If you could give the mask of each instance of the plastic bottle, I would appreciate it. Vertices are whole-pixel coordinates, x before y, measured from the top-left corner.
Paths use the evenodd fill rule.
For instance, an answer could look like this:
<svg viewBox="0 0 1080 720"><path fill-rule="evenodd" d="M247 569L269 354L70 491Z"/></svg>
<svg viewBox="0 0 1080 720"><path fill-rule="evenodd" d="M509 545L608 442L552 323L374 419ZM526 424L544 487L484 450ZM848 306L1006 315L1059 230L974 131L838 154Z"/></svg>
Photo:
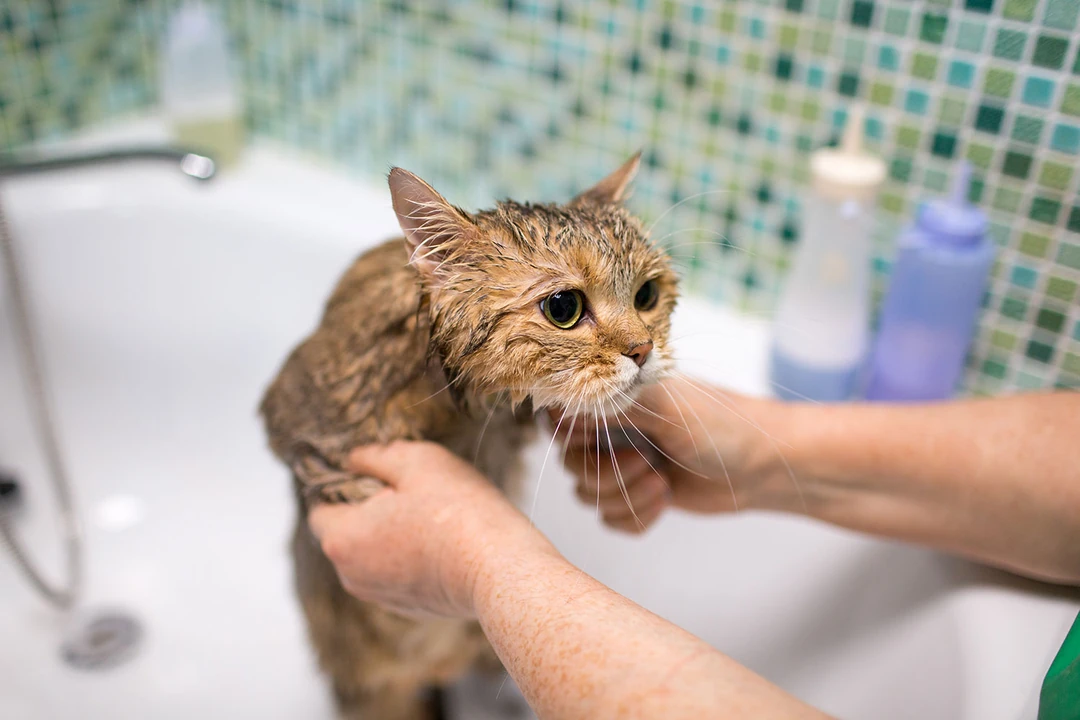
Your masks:
<svg viewBox="0 0 1080 720"><path fill-rule="evenodd" d="M163 108L179 144L208 152L219 165L229 165L238 157L243 145L242 114L229 56L226 34L219 16L200 2L188 1L168 21L162 57L161 89Z"/></svg>
<svg viewBox="0 0 1080 720"><path fill-rule="evenodd" d="M987 237L987 215L967 201L971 173L970 166L964 163L960 168L949 199L928 202L920 208L915 224L901 233L889 288L882 310L879 333L874 344L866 396L873 400L920 401L946 398L952 395L961 376L995 254L994 243Z"/></svg>
<svg viewBox="0 0 1080 720"><path fill-rule="evenodd" d="M846 124L840 148L817 150L811 157L811 193L804 204L803 237L778 307L771 360L771 380L777 396L790 400L842 401L852 397L858 386L869 345L869 241L874 203L886 172L884 161L862 150L863 118L860 108L853 108Z"/></svg>

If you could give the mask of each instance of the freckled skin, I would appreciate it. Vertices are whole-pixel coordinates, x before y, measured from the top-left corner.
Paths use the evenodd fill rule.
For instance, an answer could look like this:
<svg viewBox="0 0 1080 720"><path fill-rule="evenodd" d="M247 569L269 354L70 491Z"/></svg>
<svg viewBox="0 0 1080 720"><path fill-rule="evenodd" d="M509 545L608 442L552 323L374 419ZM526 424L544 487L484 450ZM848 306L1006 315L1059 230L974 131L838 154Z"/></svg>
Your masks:
<svg viewBox="0 0 1080 720"><path fill-rule="evenodd" d="M348 452L356 446L399 439L436 441L472 463L511 497L516 493L521 448L532 432L532 411L547 404L593 412L602 404L623 402L615 391L626 372L626 351L648 340L655 344L648 377L658 379L671 360L667 340L678 284L665 255L648 243L637 220L616 203L636 169L636 159L567 205L531 205L506 200L491 210L469 215L445 202L434 190L420 229L403 220L406 237L388 242L362 255L345 273L330 297L318 328L293 351L265 394L261 409L272 450L292 472L299 514L292 544L297 589L320 664L330 678L342 713L349 718L418 720L431 716L421 691L451 682L474 666L500 667L477 622L458 620L413 620L357 600L346 593L306 523L306 510L320 502L359 502L381 487L376 480L351 476L344 468ZM588 301L586 316L571 330L557 329L544 317L539 305L548 294L570 288L582 290ZM638 312L633 297L645 280L655 280L660 293L656 308ZM402 192L391 173L396 209Z"/></svg>

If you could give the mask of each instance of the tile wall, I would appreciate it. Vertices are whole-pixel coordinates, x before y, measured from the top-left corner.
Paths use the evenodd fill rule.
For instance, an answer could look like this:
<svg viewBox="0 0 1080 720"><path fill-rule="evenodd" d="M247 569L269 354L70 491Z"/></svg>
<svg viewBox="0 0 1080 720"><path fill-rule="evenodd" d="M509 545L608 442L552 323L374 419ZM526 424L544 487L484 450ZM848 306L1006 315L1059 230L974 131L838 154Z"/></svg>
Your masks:
<svg viewBox="0 0 1080 720"><path fill-rule="evenodd" d="M233 36L253 136L297 147L375 180L393 163L417 171L458 204L480 208L498 197L562 200L643 147L646 162L631 203L678 259L693 291L767 318L800 235L800 208L810 151L834 140L852 101L866 104L868 143L888 162L889 178L881 198L874 260L879 295L888 277L891 239L924 198L943 193L959 159L968 158L977 169L972 198L989 211L1000 252L965 384L972 393L1080 384L1080 0L799 0L576 2L509 0L490 2L220 0ZM6 0L0 12L0 149L66 134L79 127L152 107L156 100L156 44L173 0Z"/></svg>

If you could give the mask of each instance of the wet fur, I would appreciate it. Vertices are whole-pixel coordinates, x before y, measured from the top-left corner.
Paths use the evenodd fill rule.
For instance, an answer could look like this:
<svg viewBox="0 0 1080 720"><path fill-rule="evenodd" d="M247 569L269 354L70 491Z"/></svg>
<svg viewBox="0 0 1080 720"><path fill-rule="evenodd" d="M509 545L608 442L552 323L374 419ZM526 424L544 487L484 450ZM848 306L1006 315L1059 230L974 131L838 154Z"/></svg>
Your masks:
<svg viewBox="0 0 1080 720"><path fill-rule="evenodd" d="M646 241L639 225L618 203L636 167L636 158L567 206L501 203L493 210L470 215L450 205L417 177L395 169L390 180L394 203L406 235L366 252L347 270L332 293L318 328L293 351L266 393L261 408L273 452L292 470L299 511L292 544L297 589L321 667L330 677L343 715L360 720L415 720L432 716L425 690L450 683L475 666L500 667L477 622L455 620L412 621L346 594L306 523L306 510L317 502L359 502L380 487L376 480L352 477L344 468L348 451L357 445L401 439L435 440L471 462L512 498L518 493L521 449L532 433L534 408L549 405L590 413L623 406L633 391L624 352L647 339L655 342L652 376L666 369L668 321L676 299L675 279L664 255ZM580 288L589 299L589 314L574 330L558 330L545 319L538 304L553 291ZM649 277L657 280L661 293L657 308L644 314L633 310L633 293Z"/></svg>

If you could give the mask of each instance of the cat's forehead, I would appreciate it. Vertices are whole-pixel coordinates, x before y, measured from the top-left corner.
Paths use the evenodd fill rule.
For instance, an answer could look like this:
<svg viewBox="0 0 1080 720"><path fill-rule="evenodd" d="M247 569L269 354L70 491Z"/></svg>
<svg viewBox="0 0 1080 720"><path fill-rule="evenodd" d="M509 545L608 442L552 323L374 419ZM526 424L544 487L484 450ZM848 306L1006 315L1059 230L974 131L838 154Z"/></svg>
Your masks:
<svg viewBox="0 0 1080 720"><path fill-rule="evenodd" d="M639 221L623 208L616 205L575 205L531 204L503 201L493 210L480 215L477 219L486 232L501 242L510 244L522 260L553 270L561 270L590 284L612 286L625 290L635 287L643 274L653 274L666 268L665 255L647 241Z"/></svg>

